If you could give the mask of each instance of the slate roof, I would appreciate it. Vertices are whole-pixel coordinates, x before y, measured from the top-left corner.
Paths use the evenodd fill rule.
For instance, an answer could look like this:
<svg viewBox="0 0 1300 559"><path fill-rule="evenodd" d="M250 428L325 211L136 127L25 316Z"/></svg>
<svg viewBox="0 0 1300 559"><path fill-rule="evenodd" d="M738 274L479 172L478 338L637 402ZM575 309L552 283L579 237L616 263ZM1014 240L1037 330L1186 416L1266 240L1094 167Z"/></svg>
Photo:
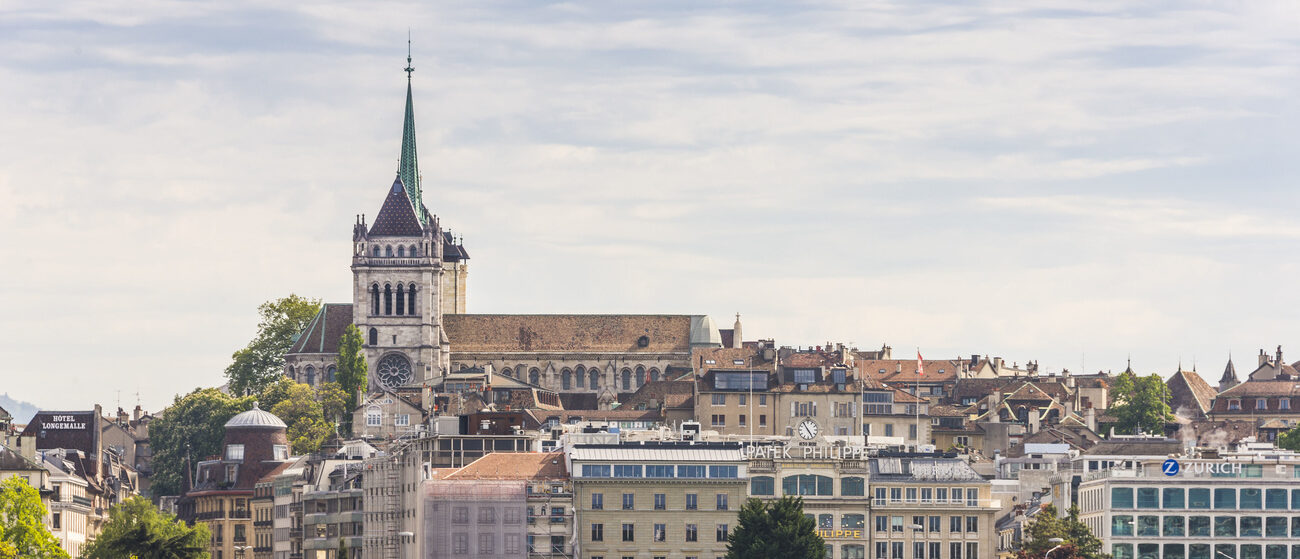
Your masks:
<svg viewBox="0 0 1300 559"><path fill-rule="evenodd" d="M444 261L451 262L457 262L462 260L466 260L470 258L463 245L455 241L450 231L443 231L443 253L442 257Z"/></svg>
<svg viewBox="0 0 1300 559"><path fill-rule="evenodd" d="M369 231L367 236L376 237L419 237L423 235L423 227L414 207L403 185L402 179L398 176L389 190L384 202Z"/></svg>
<svg viewBox="0 0 1300 559"><path fill-rule="evenodd" d="M687 315L597 315L593 314L547 315L460 314L448 314L443 317L443 327L456 353L526 352L685 352L690 352L691 317ZM648 338L646 347L640 347L638 340L643 336Z"/></svg>
<svg viewBox="0 0 1300 559"><path fill-rule="evenodd" d="M543 481L567 479L568 475L563 452L538 453L524 452L519 453L507 452L492 452L448 475L443 479L454 480L522 480Z"/></svg>
<svg viewBox="0 0 1300 559"><path fill-rule="evenodd" d="M1189 407L1202 416L1211 409L1217 390L1209 385L1204 379L1194 372L1180 370L1166 381L1170 394L1172 406L1175 410L1184 406Z"/></svg>
<svg viewBox="0 0 1300 559"><path fill-rule="evenodd" d="M287 353L292 354L314 353L337 354L339 350L339 341L347 327L353 323L353 305L341 303L326 303L318 312L299 335Z"/></svg>
<svg viewBox="0 0 1300 559"><path fill-rule="evenodd" d="M44 469L42 465L24 456L17 451L5 445L0 445L0 471L40 471Z"/></svg>
<svg viewBox="0 0 1300 559"><path fill-rule="evenodd" d="M599 408L598 393L590 392L592 393L560 393L559 396L562 407L567 410L595 410Z"/></svg>
<svg viewBox="0 0 1300 559"><path fill-rule="evenodd" d="M1235 370L1235 367L1231 358L1230 357L1225 367L1224 373L1219 381L1220 384L1234 383L1238 381Z"/></svg>

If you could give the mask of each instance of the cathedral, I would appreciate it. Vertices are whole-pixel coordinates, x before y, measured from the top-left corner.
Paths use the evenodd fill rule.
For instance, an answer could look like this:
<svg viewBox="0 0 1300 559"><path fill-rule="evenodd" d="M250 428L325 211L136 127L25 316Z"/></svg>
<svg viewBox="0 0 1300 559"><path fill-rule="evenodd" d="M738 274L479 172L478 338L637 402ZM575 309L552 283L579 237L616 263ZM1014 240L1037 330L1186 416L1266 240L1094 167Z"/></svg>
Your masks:
<svg viewBox="0 0 1300 559"><path fill-rule="evenodd" d="M423 392L448 373L468 369L498 374L559 393L566 409L610 409L621 395L633 392L647 381L674 379L690 371L693 349L722 346L724 335L706 315L599 315L577 314L520 315L467 313L468 251L424 204L417 155L411 60L408 55L406 71L408 77L399 166L391 185L384 189L382 204L371 222L361 213L352 225L352 302L325 304L297 338L285 358L285 374L296 381L316 385L334 380L340 336L354 323L364 336L370 392Z"/></svg>

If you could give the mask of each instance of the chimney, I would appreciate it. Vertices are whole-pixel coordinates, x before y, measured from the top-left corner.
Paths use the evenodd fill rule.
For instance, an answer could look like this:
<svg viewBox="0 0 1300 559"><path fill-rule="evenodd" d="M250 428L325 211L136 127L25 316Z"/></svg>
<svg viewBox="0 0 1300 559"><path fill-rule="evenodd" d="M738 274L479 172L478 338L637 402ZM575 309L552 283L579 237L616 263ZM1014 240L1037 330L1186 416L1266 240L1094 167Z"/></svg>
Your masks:
<svg viewBox="0 0 1300 559"><path fill-rule="evenodd" d="M133 416L134 420L138 422L141 418L143 413L142 407L138 404L134 409Z"/></svg>
<svg viewBox="0 0 1300 559"><path fill-rule="evenodd" d="M979 362L979 354L972 354L970 360L969 366L973 368L977 366Z"/></svg>
<svg viewBox="0 0 1300 559"><path fill-rule="evenodd" d="M732 348L739 348L743 347L743 343L742 326L739 313L736 314L736 319L733 325L733 329Z"/></svg>
<svg viewBox="0 0 1300 559"><path fill-rule="evenodd" d="M1095 432L1097 428L1097 423L1096 412L1095 408L1087 408L1085 415L1085 420L1087 425L1089 429Z"/></svg>
<svg viewBox="0 0 1300 559"><path fill-rule="evenodd" d="M1028 433L1031 434L1038 432L1040 429L1040 411L1036 409L1028 411Z"/></svg>
<svg viewBox="0 0 1300 559"><path fill-rule="evenodd" d="M1261 348L1259 351L1258 360L1258 366L1265 366L1268 362L1268 357L1264 349Z"/></svg>
<svg viewBox="0 0 1300 559"><path fill-rule="evenodd" d="M1002 357L993 357L992 362L995 372L999 377L1003 373L1001 372L1002 368Z"/></svg>
<svg viewBox="0 0 1300 559"><path fill-rule="evenodd" d="M1278 345L1276 350L1276 354L1275 365L1279 367L1284 364L1282 346Z"/></svg>

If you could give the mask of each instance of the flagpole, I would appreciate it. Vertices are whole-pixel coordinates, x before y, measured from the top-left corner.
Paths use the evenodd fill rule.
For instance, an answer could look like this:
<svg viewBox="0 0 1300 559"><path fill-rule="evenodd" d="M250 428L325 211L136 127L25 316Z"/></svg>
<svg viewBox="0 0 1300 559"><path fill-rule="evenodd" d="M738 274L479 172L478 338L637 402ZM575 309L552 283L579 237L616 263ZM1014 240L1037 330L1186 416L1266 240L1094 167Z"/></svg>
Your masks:
<svg viewBox="0 0 1300 559"><path fill-rule="evenodd" d="M918 346L917 353L917 369L914 387L914 397L919 400L919 380L922 373L923 363L921 355ZM916 452L920 451L921 432L919 426L919 415L920 403L914 403L916 436Z"/></svg>

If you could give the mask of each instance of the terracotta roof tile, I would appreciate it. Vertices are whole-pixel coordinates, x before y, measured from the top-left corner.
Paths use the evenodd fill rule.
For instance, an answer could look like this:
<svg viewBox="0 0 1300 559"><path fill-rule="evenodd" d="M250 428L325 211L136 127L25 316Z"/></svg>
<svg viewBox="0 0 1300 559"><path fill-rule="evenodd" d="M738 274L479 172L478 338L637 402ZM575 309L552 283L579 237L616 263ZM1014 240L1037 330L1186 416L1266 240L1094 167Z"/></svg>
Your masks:
<svg viewBox="0 0 1300 559"><path fill-rule="evenodd" d="M855 360L854 367L864 375L887 383L906 382L920 382L924 383L943 382L948 382L956 380L959 366L946 359L930 361L923 361L924 370L920 376L916 375L916 359L892 359L890 360Z"/></svg>
<svg viewBox="0 0 1300 559"><path fill-rule="evenodd" d="M1214 399L1217 395L1217 390L1212 387L1201 377L1197 373L1179 370L1166 383L1170 393L1172 403L1175 410L1183 406L1191 406L1198 414L1202 415L1211 409Z"/></svg>
<svg viewBox="0 0 1300 559"><path fill-rule="evenodd" d="M687 315L522 315L449 314L443 317L443 326L455 352L462 353L514 351L535 352L607 351L621 353L650 352L690 352L691 317ZM638 344L642 335L648 339L645 348Z"/></svg>
<svg viewBox="0 0 1300 559"><path fill-rule="evenodd" d="M563 452L529 453L493 452L448 475L443 479L456 480L562 480L568 477Z"/></svg>

